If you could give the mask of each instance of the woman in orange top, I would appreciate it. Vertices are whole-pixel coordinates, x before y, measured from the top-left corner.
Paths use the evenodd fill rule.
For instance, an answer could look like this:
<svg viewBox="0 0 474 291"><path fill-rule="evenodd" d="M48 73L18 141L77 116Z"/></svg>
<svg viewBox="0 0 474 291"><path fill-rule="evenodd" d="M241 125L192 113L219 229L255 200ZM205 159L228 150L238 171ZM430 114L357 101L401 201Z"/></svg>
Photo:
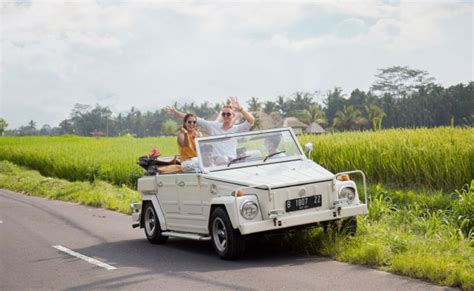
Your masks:
<svg viewBox="0 0 474 291"><path fill-rule="evenodd" d="M203 135L197 129L197 117L193 114L188 113L184 117L183 121L183 125L177 138L181 160L182 161L188 160L192 158L197 156L196 145L194 140L196 137L200 137Z"/></svg>

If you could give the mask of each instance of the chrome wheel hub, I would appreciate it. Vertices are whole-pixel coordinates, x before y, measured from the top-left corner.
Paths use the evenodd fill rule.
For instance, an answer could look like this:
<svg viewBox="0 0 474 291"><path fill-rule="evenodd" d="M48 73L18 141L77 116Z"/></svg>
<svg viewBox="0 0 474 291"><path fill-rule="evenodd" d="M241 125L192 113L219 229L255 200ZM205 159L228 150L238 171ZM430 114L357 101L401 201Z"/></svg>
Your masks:
<svg viewBox="0 0 474 291"><path fill-rule="evenodd" d="M152 235L154 235L153 234L155 230L156 221L154 212L150 206L149 208L147 208L145 215L145 227L147 234Z"/></svg>
<svg viewBox="0 0 474 291"><path fill-rule="evenodd" d="M216 247L220 252L224 252L226 250L227 244L227 233L225 225L223 221L220 217L217 217L213 222L212 235L213 233L213 240Z"/></svg>

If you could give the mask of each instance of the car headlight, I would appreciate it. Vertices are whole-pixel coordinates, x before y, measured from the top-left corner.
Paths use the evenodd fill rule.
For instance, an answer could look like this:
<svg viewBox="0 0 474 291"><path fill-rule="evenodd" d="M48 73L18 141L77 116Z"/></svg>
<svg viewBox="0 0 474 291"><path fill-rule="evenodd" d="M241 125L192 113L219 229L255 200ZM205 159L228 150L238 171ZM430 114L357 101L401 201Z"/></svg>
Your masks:
<svg viewBox="0 0 474 291"><path fill-rule="evenodd" d="M242 202L240 206L240 212L242 216L243 217L248 220L252 220L253 219L257 216L258 212L258 208L257 204L252 201L248 200L246 200Z"/></svg>
<svg viewBox="0 0 474 291"><path fill-rule="evenodd" d="M339 192L339 198L341 199L346 198L350 204L354 200L355 196L355 191L353 188L345 187L346 188L342 188Z"/></svg>

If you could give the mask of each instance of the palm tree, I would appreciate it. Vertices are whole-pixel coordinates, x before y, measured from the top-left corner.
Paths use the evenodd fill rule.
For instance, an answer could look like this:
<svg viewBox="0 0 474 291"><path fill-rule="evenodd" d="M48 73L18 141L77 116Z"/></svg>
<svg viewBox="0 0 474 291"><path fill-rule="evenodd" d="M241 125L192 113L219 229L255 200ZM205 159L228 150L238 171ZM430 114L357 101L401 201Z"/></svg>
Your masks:
<svg viewBox="0 0 474 291"><path fill-rule="evenodd" d="M359 128L367 123L367 119L363 117L361 112L352 106L344 107L343 111L337 111L333 120L333 126L340 130L348 129L352 130L361 129Z"/></svg>
<svg viewBox="0 0 474 291"><path fill-rule="evenodd" d="M291 110L304 110L310 107L314 104L313 100L313 96L310 93L296 92L293 100L291 100L292 106Z"/></svg>
<svg viewBox="0 0 474 291"><path fill-rule="evenodd" d="M247 102L249 106L249 111L252 112L258 112L260 111L262 107L262 103L255 97L251 97L251 99L247 101Z"/></svg>
<svg viewBox="0 0 474 291"><path fill-rule="evenodd" d="M262 127L262 122L258 113L257 111L254 115L254 123L251 128L251 130L255 130L263 128Z"/></svg>
<svg viewBox="0 0 474 291"><path fill-rule="evenodd" d="M379 131L382 127L382 120L386 115L383 109L378 106L374 104L369 104L364 106L367 112L369 121L372 121L373 128L374 132L378 127Z"/></svg>
<svg viewBox="0 0 474 291"><path fill-rule="evenodd" d="M268 114L277 110L277 104L275 102L271 101L266 101L264 104L264 106L263 111Z"/></svg>
<svg viewBox="0 0 474 291"><path fill-rule="evenodd" d="M314 106L314 105L309 107L305 110L308 112L309 117L308 124L315 123L322 125L326 125L327 124L327 120L325 116L325 112L322 110L320 106Z"/></svg>
<svg viewBox="0 0 474 291"><path fill-rule="evenodd" d="M290 108L289 109L289 104L285 97L283 96L278 96L277 99L276 104L277 108L283 116L287 116L288 113Z"/></svg>

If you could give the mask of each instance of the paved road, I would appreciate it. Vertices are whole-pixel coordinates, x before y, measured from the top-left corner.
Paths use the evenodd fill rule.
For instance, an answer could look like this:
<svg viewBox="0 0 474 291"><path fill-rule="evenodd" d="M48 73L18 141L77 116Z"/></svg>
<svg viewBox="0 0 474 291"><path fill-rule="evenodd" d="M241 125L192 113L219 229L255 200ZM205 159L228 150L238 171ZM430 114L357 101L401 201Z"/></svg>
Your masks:
<svg viewBox="0 0 474 291"><path fill-rule="evenodd" d="M101 209L97 209L66 202L48 200L0 190L0 290L51 289L146 289L172 290L199 289L221 290L226 289L349 290L410 290L445 289L424 282L362 267L333 261L325 258L304 256L270 246L254 245L242 260L232 262L220 260L214 253L210 243L175 239L170 239L166 245L152 245L148 243L142 230L132 229L129 216ZM58 245L116 268L109 270L90 263L54 248Z"/></svg>

